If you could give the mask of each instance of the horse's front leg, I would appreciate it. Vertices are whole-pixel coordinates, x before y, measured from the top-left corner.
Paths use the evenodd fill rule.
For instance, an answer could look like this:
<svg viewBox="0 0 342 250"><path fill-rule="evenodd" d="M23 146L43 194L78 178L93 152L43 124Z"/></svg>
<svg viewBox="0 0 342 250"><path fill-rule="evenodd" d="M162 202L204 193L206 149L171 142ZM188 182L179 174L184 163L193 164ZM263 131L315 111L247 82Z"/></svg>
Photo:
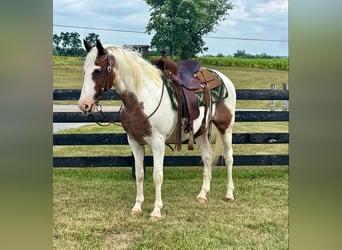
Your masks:
<svg viewBox="0 0 342 250"><path fill-rule="evenodd" d="M135 141L128 138L129 144L132 150L135 161L135 166L136 186L137 191L136 194L136 201L134 206L131 211L132 216L133 215L138 215L142 213L142 211L141 206L144 201L143 187L144 177L143 161L144 159L144 146L139 144Z"/></svg>
<svg viewBox="0 0 342 250"><path fill-rule="evenodd" d="M153 153L153 179L155 187L155 201L154 208L151 214L150 215L150 219L156 221L154 220L159 220L162 218L161 213L161 209L163 205L161 194L161 189L163 181L163 165L165 150L165 141L161 138L157 138L153 139L151 145Z"/></svg>

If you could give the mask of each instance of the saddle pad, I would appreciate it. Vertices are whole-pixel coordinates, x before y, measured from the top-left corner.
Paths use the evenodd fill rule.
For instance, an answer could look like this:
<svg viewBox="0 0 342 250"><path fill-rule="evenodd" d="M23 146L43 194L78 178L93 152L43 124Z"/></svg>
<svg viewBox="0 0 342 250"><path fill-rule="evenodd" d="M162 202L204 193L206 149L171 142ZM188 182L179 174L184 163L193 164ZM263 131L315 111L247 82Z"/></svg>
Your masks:
<svg viewBox="0 0 342 250"><path fill-rule="evenodd" d="M222 79L214 72L208 69L219 81L220 79L221 84L214 88L210 90L212 103L215 103L219 102L228 97L228 92ZM199 100L199 106L204 106L205 104L205 100L203 91L199 93L196 93L196 95Z"/></svg>
<svg viewBox="0 0 342 250"><path fill-rule="evenodd" d="M212 103L216 103L228 97L228 92L221 78L214 72L208 69L216 78L220 80L221 84L215 88L211 89L211 93ZM166 87L172 104L172 108L176 110L178 109L178 107L177 98L174 92L172 85L172 81L171 79L167 77L163 77L163 80ZM196 93L196 96L199 102L199 106L204 106L205 104L205 100L203 92L199 92L201 93Z"/></svg>

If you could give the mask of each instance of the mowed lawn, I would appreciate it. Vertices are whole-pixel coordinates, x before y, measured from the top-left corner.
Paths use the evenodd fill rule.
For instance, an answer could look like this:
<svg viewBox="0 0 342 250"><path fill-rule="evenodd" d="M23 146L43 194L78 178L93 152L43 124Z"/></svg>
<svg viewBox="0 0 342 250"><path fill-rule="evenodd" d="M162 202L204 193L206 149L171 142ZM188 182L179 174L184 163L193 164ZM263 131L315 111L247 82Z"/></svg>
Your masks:
<svg viewBox="0 0 342 250"><path fill-rule="evenodd" d="M142 215L137 217L131 216L130 212L135 200L135 185L130 168L119 168L53 169L53 249L288 249L288 166L276 166L272 167L258 166L234 167L233 172L236 202L226 203L224 199L226 191L226 168L214 166L211 192L205 205L198 204L195 199L202 185L202 167L178 167L165 167L162 194L164 205L162 212L163 219L157 223L148 220L154 204L154 189L151 167L147 167L146 179L144 187L145 197ZM288 71L202 65L211 68L215 68L226 74L234 83L237 89L269 89L274 82L279 90L288 79ZM70 58L54 57L53 83L55 89L81 89L83 80L82 60L78 58ZM54 146L53 152L54 156L127 155L131 154L127 146ZM234 155L245 154L288 154L288 144L251 145L234 145ZM234 132L288 132L288 122L236 123ZM121 128L113 126L105 127L89 125L82 128L63 131L58 133L98 133L123 132ZM269 101L238 101L237 108L261 108L266 109L270 107ZM173 152L167 148L166 154L180 155L187 154L198 154L198 150L189 153L184 146L182 152ZM76 101L59 101L54 103L76 104ZM281 108L281 101L277 101L277 108ZM113 105L113 102L104 102L104 105ZM148 148L146 154L152 154Z"/></svg>
<svg viewBox="0 0 342 250"><path fill-rule="evenodd" d="M164 173L163 195L164 207L162 211L163 219L158 222L149 221L149 213L153 210L154 198L154 187L151 175L151 168L147 168L147 174L144 187L145 199L142 216L131 216L130 212L135 200L135 183L131 176L130 168L90 169L54 169L53 186L54 190L53 203L53 249L271 249L288 249L288 167L276 167L236 167L234 171L235 193L235 202L227 204L224 200L226 189L226 171L224 167L214 167L211 192L205 205L199 204L194 200L201 187L202 173L202 168L170 167L165 168Z"/></svg>

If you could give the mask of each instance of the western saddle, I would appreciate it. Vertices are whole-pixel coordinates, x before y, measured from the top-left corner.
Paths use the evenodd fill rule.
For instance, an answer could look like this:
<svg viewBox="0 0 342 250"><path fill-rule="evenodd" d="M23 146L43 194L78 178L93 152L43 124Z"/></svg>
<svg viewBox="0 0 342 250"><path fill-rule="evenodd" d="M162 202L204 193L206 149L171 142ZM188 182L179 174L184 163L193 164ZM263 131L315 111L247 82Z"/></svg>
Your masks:
<svg viewBox="0 0 342 250"><path fill-rule="evenodd" d="M160 69L164 72L164 76L171 80L171 84L177 100L178 106L178 120L176 130L176 147L178 151L181 150L181 145L182 141L181 137L182 131L182 118L186 118L186 122L184 130L185 133L189 133L188 149L193 151L194 139L202 134L206 128L206 119L209 109L209 116L211 119L211 94L210 90L220 85L221 81L214 76L210 71L205 68L201 68L199 61L189 60L182 60L177 63L166 57L164 53L161 58L152 60L152 64L156 65ZM199 102L195 93L203 93L205 101L205 106L204 116L199 130L194 135L193 126L193 122L199 115ZM211 125L211 121L209 125Z"/></svg>

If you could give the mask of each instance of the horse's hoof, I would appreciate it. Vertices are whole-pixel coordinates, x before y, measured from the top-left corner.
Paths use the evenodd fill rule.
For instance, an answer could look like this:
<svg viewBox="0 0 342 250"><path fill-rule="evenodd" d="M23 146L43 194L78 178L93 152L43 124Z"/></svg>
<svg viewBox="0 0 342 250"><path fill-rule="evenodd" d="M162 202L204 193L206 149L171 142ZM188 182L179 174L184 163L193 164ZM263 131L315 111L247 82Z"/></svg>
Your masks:
<svg viewBox="0 0 342 250"><path fill-rule="evenodd" d="M133 210L130 212L131 216L140 216L142 213L142 211L138 211L137 209L137 211Z"/></svg>
<svg viewBox="0 0 342 250"><path fill-rule="evenodd" d="M234 202L235 201L234 197L228 198L230 197L226 197L225 200L227 202Z"/></svg>
<svg viewBox="0 0 342 250"><path fill-rule="evenodd" d="M206 199L199 197L195 199L197 200L196 201L200 204L206 204L207 203L207 199Z"/></svg>
<svg viewBox="0 0 342 250"><path fill-rule="evenodd" d="M156 216L150 216L150 221L155 222L163 220L162 219L162 217Z"/></svg>

